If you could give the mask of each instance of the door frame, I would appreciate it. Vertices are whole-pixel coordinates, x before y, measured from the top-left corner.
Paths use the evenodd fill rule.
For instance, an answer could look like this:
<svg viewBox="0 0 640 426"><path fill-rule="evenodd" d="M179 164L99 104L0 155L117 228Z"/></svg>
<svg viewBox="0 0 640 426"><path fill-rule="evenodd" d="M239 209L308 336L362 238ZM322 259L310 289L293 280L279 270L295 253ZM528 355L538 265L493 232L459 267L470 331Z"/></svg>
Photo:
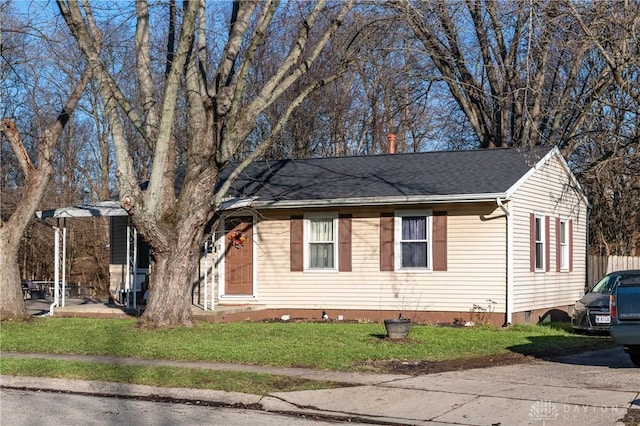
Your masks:
<svg viewBox="0 0 640 426"><path fill-rule="evenodd" d="M217 269L219 278L218 281L218 296L219 302L246 301L255 301L257 298L257 265L258 261L257 252L259 236L257 222L255 214L248 212L240 212L222 215L218 230L218 235L217 246L220 250L221 255ZM225 275L226 267L226 242L227 234L224 229L226 220L232 217L250 217L252 220L252 237L250 242L252 245L252 294L244 295L226 295L226 279Z"/></svg>

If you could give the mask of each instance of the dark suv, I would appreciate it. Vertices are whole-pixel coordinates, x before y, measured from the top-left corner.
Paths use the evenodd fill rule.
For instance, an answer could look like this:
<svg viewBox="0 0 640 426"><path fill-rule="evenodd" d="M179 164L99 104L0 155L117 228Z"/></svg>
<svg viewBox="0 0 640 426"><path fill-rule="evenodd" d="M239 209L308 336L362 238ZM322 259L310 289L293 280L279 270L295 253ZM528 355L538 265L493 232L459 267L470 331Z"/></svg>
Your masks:
<svg viewBox="0 0 640 426"><path fill-rule="evenodd" d="M608 332L610 328L611 318L609 304L609 300L611 292L614 287L620 280L640 276L640 270L628 270L611 272L604 277L588 292L579 300L575 303L572 319L572 326L576 331L589 332Z"/></svg>

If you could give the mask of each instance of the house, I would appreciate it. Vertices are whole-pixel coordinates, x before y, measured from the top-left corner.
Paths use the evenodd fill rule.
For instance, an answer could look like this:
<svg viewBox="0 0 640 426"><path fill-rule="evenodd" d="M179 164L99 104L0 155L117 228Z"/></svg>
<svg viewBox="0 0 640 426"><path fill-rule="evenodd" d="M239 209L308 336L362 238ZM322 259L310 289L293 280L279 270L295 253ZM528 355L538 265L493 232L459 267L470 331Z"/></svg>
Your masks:
<svg viewBox="0 0 640 426"><path fill-rule="evenodd" d="M585 289L589 203L558 149L504 149L457 151L255 162L245 169L232 186L200 261L199 276L194 277L193 301L219 320L279 318L285 314L293 318L338 318L380 321L400 315L423 322L450 322L483 319L497 325L512 323L534 323L552 313L570 311ZM123 210L114 201L97 205L41 212L41 217L111 216L111 287L119 288L126 304L135 306L142 293L149 255Z"/></svg>
<svg viewBox="0 0 640 426"><path fill-rule="evenodd" d="M256 162L245 170L227 195L242 207L224 209L207 254L203 259L197 296L206 309L229 305L254 305L256 310L239 314L238 318L320 318L324 312L331 318L382 320L402 315L426 322L467 321L480 314L494 324L536 322L550 312L569 312L585 288L587 241L588 202L558 149L537 149L525 151L516 149L476 150Z"/></svg>

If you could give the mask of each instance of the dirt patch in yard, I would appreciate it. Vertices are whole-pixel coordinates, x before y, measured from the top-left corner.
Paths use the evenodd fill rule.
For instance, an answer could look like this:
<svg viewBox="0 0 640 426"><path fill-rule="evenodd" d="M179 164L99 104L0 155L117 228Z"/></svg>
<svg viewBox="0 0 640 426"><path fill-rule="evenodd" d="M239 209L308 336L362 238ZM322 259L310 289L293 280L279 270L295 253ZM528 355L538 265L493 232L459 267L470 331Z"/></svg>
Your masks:
<svg viewBox="0 0 640 426"><path fill-rule="evenodd" d="M536 358L516 353L508 353L504 354L462 359L437 361L415 360L393 360L373 361L366 363L365 368L381 372L397 374L416 375L432 374L441 372L465 370L475 368L482 368L509 365L520 364L532 362Z"/></svg>

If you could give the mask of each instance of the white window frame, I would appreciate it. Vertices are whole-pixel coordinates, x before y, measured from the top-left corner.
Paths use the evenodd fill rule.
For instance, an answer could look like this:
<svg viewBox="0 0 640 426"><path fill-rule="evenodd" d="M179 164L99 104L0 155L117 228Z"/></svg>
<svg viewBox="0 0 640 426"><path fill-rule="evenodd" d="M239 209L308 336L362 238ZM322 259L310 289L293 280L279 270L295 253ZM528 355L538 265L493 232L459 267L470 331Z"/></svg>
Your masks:
<svg viewBox="0 0 640 426"><path fill-rule="evenodd" d="M304 217L304 265L305 271L320 272L334 272L338 271L338 241L339 243L338 234L338 212L328 212L326 213L307 213ZM333 256L334 262L333 267L327 268L312 268L310 265L310 255L312 242L310 241L311 229L311 221L315 219L332 219L333 225L333 241L331 242L333 245Z"/></svg>
<svg viewBox="0 0 640 426"><path fill-rule="evenodd" d="M560 267L561 271L568 271L569 269L570 248L569 243L569 219L565 218L560 218L559 225L559 230L558 230L560 242Z"/></svg>
<svg viewBox="0 0 640 426"><path fill-rule="evenodd" d="M546 227L546 214L537 213L536 212L534 222L535 250L534 254L535 256L535 270L538 272L542 272L546 271L546 248L547 250L545 238L546 232L545 225ZM541 248L540 253L540 259L538 253L538 246L542 247ZM538 222L540 227L539 231L540 239L538 239Z"/></svg>
<svg viewBox="0 0 640 426"><path fill-rule="evenodd" d="M429 209L423 209L419 210L410 210L396 211L394 215L394 247L395 271L402 272L431 272L433 269L433 236L432 232L433 228L433 211ZM416 216L426 218L426 232L427 254L427 267L402 267L402 243L405 242L402 238L402 222L404 217L413 217ZM410 241L423 241L421 240L407 240Z"/></svg>

